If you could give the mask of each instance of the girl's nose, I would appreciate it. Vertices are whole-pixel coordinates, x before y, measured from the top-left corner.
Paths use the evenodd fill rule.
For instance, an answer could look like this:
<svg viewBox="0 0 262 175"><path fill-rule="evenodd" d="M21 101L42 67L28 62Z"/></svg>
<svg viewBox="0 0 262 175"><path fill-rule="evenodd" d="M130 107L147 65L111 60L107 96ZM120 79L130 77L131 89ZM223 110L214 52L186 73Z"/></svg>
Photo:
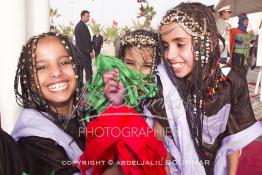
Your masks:
<svg viewBox="0 0 262 175"><path fill-rule="evenodd" d="M61 76L62 74L61 68L58 66L54 66L51 70L50 75L52 76L50 77L56 78Z"/></svg>
<svg viewBox="0 0 262 175"><path fill-rule="evenodd" d="M175 47L170 47L169 49L165 51L165 56L167 60L172 60L177 57L177 51Z"/></svg>

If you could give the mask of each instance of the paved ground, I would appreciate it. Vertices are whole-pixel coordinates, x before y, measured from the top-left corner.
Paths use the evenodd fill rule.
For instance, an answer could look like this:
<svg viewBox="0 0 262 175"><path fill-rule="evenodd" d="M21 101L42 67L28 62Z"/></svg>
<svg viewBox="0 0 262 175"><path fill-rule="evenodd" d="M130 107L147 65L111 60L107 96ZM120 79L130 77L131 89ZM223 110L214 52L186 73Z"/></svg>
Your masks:
<svg viewBox="0 0 262 175"><path fill-rule="evenodd" d="M259 98L260 96L259 92L258 94L256 94L254 93L256 84L256 81L258 73L258 69L254 69L256 70L249 70L247 77L247 80L249 84L249 87L250 97L252 105L256 118L258 119L262 118L262 103Z"/></svg>

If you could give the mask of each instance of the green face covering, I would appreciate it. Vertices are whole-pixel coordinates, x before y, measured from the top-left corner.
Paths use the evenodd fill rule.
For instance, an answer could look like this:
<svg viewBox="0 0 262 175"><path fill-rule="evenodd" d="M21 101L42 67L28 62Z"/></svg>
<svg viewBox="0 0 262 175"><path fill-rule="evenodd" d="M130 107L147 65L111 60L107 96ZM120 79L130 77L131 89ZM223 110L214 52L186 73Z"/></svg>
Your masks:
<svg viewBox="0 0 262 175"><path fill-rule="evenodd" d="M114 70L116 67L119 71L119 76L116 81L122 81L125 88L124 105L135 107L138 111L139 110L138 106L140 101L146 98L151 98L155 96L158 91L157 85L149 80L154 79L154 75L150 74L150 75L143 76L141 72L139 74L131 69L119 59L114 57L109 56L99 55L96 59L96 64L95 62L97 73L93 76L93 81L89 84L87 86L88 95L87 98L90 110L95 110L99 114L104 111L105 108L109 106L110 103L104 95L104 88L105 84L103 80L103 76L106 72Z"/></svg>

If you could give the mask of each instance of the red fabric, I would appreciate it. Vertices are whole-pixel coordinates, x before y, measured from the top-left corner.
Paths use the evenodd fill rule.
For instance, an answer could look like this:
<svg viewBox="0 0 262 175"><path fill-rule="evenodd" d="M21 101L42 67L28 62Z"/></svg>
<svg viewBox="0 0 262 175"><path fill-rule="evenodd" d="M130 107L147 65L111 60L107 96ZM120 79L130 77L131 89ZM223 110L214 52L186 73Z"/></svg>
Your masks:
<svg viewBox="0 0 262 175"><path fill-rule="evenodd" d="M242 153L240 157L237 175L262 175L262 142L258 141L254 141L252 142L242 150Z"/></svg>
<svg viewBox="0 0 262 175"><path fill-rule="evenodd" d="M238 33L247 33L243 31L238 28L234 28L230 30L230 58L231 58L230 62L232 65L232 60L233 58L232 59L233 53L233 51L235 43L235 39Z"/></svg>
<svg viewBox="0 0 262 175"><path fill-rule="evenodd" d="M138 114L134 109L126 106L116 108L112 107L107 108L101 115L87 125L86 129L87 135L86 148L83 155L80 157L80 161L115 160L115 155L117 155L119 162L124 161L128 162L132 161L136 161L135 164L129 165L121 165L121 168L124 174L135 175L159 175L166 174L165 165L164 163L167 155L165 148L162 142L157 140L154 135L153 130L148 126L143 117ZM108 162L103 165L88 165L80 164L81 171L83 172L92 167L92 174L95 175L102 174L103 171L109 167ZM140 165L143 163L157 164L159 165ZM136 164L139 162L140 166Z"/></svg>

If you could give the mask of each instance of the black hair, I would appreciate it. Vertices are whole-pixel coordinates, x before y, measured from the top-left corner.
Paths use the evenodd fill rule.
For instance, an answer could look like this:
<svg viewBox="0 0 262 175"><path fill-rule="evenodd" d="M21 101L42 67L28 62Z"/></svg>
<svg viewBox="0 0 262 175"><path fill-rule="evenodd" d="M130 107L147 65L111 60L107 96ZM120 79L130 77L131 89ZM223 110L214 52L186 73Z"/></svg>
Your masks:
<svg viewBox="0 0 262 175"><path fill-rule="evenodd" d="M36 70L35 63L35 59L37 46L39 41L47 37L54 37L58 39L64 46L70 57L72 57L72 61L73 69L75 73L76 77L76 91L74 97L73 105L77 104L80 96L82 87L83 87L82 68L79 62L79 54L72 42L68 38L67 36L58 33L48 32L49 33L44 33L33 37L29 39L23 47L19 58L14 84L14 88L17 102L21 107L33 109L41 113L50 119L50 117L44 113L50 114L51 116L58 115L58 112L53 110L55 108L49 104L47 100L43 97L39 88L37 76L35 76ZM56 120L55 116L53 119L51 120Z"/></svg>
<svg viewBox="0 0 262 175"><path fill-rule="evenodd" d="M82 15L83 17L87 12L89 15L90 12L86 10L84 10L80 13L82 14L80 15L82 19Z"/></svg>
<svg viewBox="0 0 262 175"><path fill-rule="evenodd" d="M166 69L171 80L177 88L180 95L183 100L185 107L187 120L194 146L198 155L200 160L203 162L207 159L209 159L206 154L206 150L203 146L202 138L203 120L205 113L205 105L210 99L209 93L211 88L212 92L220 88L223 82L221 82L222 74L218 63L220 59L219 39L220 37L217 30L215 19L213 15L213 9L200 3L182 3L177 6L169 10L163 18L163 24L174 21L178 23L182 23L182 27L192 36L192 42L194 62L194 68L191 73L184 78L177 78L171 66L167 62L165 65ZM205 169L207 174L213 174L214 159L209 165L204 164ZM201 57L197 57L199 54ZM204 59L200 58L203 56Z"/></svg>
<svg viewBox="0 0 262 175"><path fill-rule="evenodd" d="M153 68L151 72L152 73L156 72L155 71L155 68L161 63L161 59L162 45L160 41L159 34L152 31L144 30L145 29L140 29L138 30L132 31L127 33L122 37L121 38L120 46L118 52L117 57L121 59L124 59L125 54L125 50L127 47L131 47L138 46L138 45L142 47L152 47L154 50L155 54L153 57ZM151 39L155 41L154 43L147 43L137 42L131 41L123 42L123 40L125 37L134 38L138 36L143 36Z"/></svg>

